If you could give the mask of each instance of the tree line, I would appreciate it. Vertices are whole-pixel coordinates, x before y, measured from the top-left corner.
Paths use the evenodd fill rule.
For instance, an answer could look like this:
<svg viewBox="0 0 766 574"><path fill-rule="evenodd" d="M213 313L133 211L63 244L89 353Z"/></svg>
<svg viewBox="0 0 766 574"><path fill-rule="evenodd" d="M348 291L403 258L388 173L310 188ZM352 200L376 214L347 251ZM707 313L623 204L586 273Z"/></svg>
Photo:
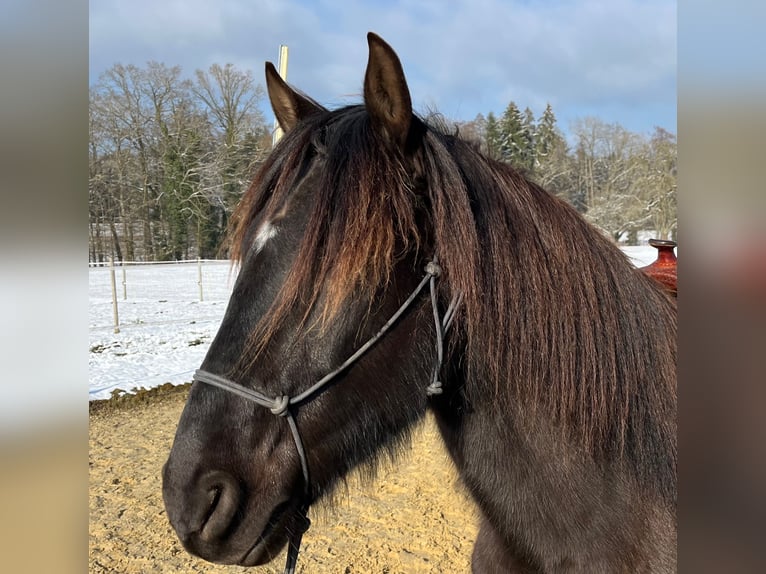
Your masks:
<svg viewBox="0 0 766 574"><path fill-rule="evenodd" d="M549 103L537 121L529 107L522 111L512 100L499 118L491 111L486 117L481 114L471 121L456 124L458 130L477 142L489 156L512 165L545 188L569 202L589 220L614 240L635 244L639 233L646 231L659 238L674 238L677 230L677 143L675 134L657 126L651 135L633 133L616 123L608 123L596 117L577 119L570 128L571 146L559 128L552 108Z"/></svg>
<svg viewBox="0 0 766 574"><path fill-rule="evenodd" d="M113 259L155 261L226 256L220 250L230 214L271 148L271 131L260 109L266 93L250 74L229 64L196 71L192 78L183 78L181 68L150 61L145 67L114 65L90 88L89 187L89 261L99 262ZM677 156L675 135L659 127L649 136L632 133L617 124L609 124L591 117L575 121L571 129L572 147L559 129L552 107L548 105L537 121L529 107L522 111L511 101L499 118L492 112L471 121L446 122L463 136L476 142L488 155L511 164L570 203L616 241L635 242L638 232L650 229L656 237L671 237L676 232L676 172Z"/></svg>
<svg viewBox="0 0 766 574"><path fill-rule="evenodd" d="M208 71L197 70L193 79L183 79L180 68L152 62L144 68L116 65L105 72L90 90L89 113L89 244L91 261L102 261L111 256L119 260L175 260L198 256L208 258L216 257L232 210L271 146L270 132L259 106L264 96L263 88L255 83L250 72L244 72L231 65L212 65Z"/></svg>

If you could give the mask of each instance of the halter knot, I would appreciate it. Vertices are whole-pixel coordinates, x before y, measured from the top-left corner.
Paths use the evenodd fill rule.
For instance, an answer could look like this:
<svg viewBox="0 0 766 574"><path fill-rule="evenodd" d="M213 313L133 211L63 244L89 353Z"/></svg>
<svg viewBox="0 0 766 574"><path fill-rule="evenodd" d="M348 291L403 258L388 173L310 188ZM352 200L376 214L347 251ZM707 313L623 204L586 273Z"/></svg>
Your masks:
<svg viewBox="0 0 766 574"><path fill-rule="evenodd" d="M430 397L431 396L440 395L443 393L443 389L441 381L435 379L426 389L426 395Z"/></svg>
<svg viewBox="0 0 766 574"><path fill-rule="evenodd" d="M275 398L273 405L269 409L271 413L277 416L285 416L288 412L289 402L290 398L285 395L280 397Z"/></svg>
<svg viewBox="0 0 766 574"><path fill-rule="evenodd" d="M439 277L442 272L442 268L435 261L431 261L426 265L425 270L426 273L435 278Z"/></svg>

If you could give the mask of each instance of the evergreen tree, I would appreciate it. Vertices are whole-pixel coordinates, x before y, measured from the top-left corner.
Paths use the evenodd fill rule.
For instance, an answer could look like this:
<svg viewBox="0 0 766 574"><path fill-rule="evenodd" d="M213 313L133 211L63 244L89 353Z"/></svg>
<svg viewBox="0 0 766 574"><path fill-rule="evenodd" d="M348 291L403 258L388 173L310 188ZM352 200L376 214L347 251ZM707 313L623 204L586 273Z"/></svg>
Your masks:
<svg viewBox="0 0 766 574"><path fill-rule="evenodd" d="M524 169L524 149L526 144L525 139L522 115L514 101L510 101L499 123L501 135L500 144L500 156L501 160L511 164L515 167Z"/></svg>
<svg viewBox="0 0 766 574"><path fill-rule="evenodd" d="M526 107L523 114L522 122L520 158L522 168L531 174L535 166L535 151L536 129L534 115L530 108Z"/></svg>
<svg viewBox="0 0 766 574"><path fill-rule="evenodd" d="M203 152L203 140L207 132L204 117L189 99L183 99L174 107L163 130L166 140L163 156L162 199L160 203L163 210L165 233L164 239L165 251L157 255L161 259L181 260L189 258L192 245L194 227L196 223L195 215L192 205L200 183L200 174Z"/></svg>
<svg viewBox="0 0 766 574"><path fill-rule="evenodd" d="M576 161L574 157L570 155L566 141L557 125L557 121L549 102L537 125L535 141L535 151L534 176L537 182L547 189L565 199L583 213L585 209L584 197L576 181L574 165Z"/></svg>
<svg viewBox="0 0 766 574"><path fill-rule="evenodd" d="M485 152L490 158L497 159L501 159L501 140L502 136L501 132L500 125L493 112L489 112L486 119L484 138L485 144Z"/></svg>
<svg viewBox="0 0 766 574"><path fill-rule="evenodd" d="M535 146L535 150L536 164L539 165L564 141L558 129L556 123L556 119L550 103L548 103L541 117L537 127Z"/></svg>

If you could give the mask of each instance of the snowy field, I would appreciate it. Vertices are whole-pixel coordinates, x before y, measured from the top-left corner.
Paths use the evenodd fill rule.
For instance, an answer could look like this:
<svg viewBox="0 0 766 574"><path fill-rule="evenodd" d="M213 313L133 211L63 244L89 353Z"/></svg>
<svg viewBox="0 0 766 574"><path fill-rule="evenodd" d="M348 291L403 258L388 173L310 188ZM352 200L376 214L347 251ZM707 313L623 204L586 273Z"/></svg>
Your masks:
<svg viewBox="0 0 766 574"><path fill-rule="evenodd" d="M89 268L89 399L107 399L115 389L127 391L158 386L167 382L178 384L190 381L192 373L200 364L221 323L234 280L234 273L228 261L208 262L202 264L203 301L200 301L197 263L165 264L126 266L125 271L126 300L124 296L122 268L115 269L120 333L115 334L109 268Z"/></svg>
<svg viewBox="0 0 766 574"><path fill-rule="evenodd" d="M120 333L114 334L111 287L109 268L89 268L89 396L90 400L109 398L114 391L131 391L141 388L152 388L168 382L175 384L189 382L194 371L200 364L221 323L234 281L234 274L228 261L207 261L202 266L203 301L200 301L197 263L165 264L127 266L125 276L126 300L124 296L122 269L115 270L117 290ZM637 266L647 265L656 259L656 250L650 246L624 247L624 250Z"/></svg>

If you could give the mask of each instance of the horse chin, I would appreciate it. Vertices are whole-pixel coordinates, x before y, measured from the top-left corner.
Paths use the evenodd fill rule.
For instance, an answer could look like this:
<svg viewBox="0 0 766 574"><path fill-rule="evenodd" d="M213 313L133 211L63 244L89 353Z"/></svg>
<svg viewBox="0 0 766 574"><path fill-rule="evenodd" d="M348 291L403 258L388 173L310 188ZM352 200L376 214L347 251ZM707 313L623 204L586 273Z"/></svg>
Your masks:
<svg viewBox="0 0 766 574"><path fill-rule="evenodd" d="M289 540L289 534L297 530L304 519L299 512L300 502L293 500L288 500L277 505L272 512L264 528L258 537L254 545L247 551L238 564L246 567L263 565L271 561L278 556Z"/></svg>

